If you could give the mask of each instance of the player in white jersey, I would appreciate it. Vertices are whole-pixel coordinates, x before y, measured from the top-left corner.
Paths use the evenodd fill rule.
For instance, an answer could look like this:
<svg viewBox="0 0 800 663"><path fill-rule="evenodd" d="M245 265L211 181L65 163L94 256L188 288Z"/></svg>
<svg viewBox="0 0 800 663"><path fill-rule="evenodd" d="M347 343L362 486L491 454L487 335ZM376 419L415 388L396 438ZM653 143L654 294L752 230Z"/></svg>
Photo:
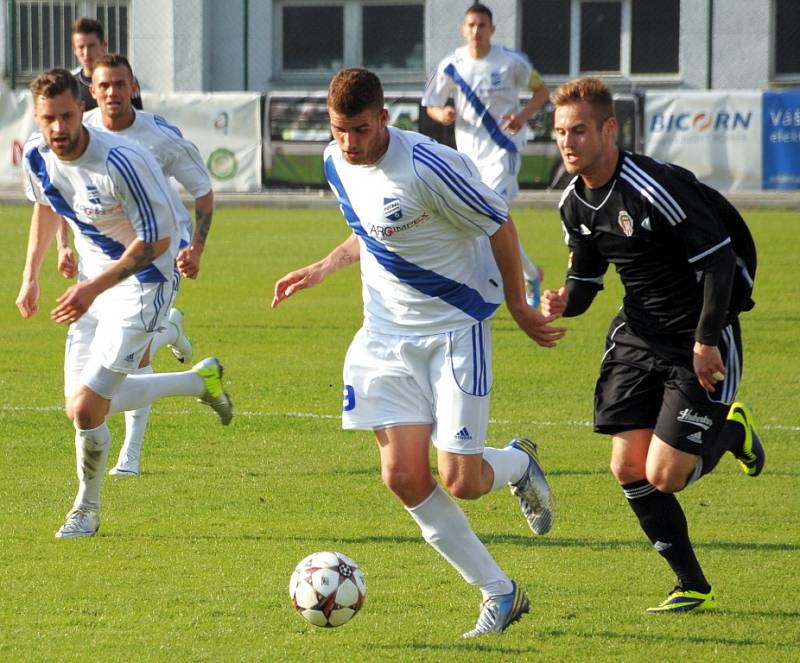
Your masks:
<svg viewBox="0 0 800 663"><path fill-rule="evenodd" d="M464 156L421 135L388 127L381 82L364 68L339 71L330 84L328 106L334 140L324 152L324 172L353 234L322 260L285 275L275 285L272 308L301 289L318 284L330 274L357 261L361 264L364 323L348 349L344 370L343 427L373 431L379 447L383 479L421 529L424 538L470 583L480 588L484 599L477 624L465 637L503 631L529 609L526 593L502 571L470 527L463 512L432 476L428 457L431 440L437 449L438 472L443 483L455 497L472 500L508 484L519 499L528 524L537 534L547 533L552 521L553 497L536 456L536 446L528 440L515 439L504 449L485 447L492 376L489 320L504 298L518 326L540 345L551 347L564 333L526 303L516 233L502 198L482 183L472 163Z"/></svg>
<svg viewBox="0 0 800 663"><path fill-rule="evenodd" d="M37 77L31 85L35 118L40 130L27 141L24 152L26 192L34 207L22 284L16 304L25 319L38 311L40 267L47 249L57 231L59 214L70 222L82 264L81 279L58 298L50 318L59 323L70 323L64 375L68 386L65 411L74 424L79 488L74 505L56 536L60 538L92 536L99 528L100 490L111 439L105 416L111 412L134 409L166 396L192 395L214 408L225 425L232 419L232 405L222 386L222 367L215 358L205 359L186 372L154 375L130 375L147 362L152 335L169 307L175 283L174 259L181 239L173 199L167 192L169 185L155 161L141 148L130 141L83 126L78 84L67 69L53 69ZM83 351L74 354L69 344L74 338Z"/></svg>
<svg viewBox="0 0 800 663"><path fill-rule="evenodd" d="M163 117L133 109L132 100L136 85L131 68L126 58L120 55L105 55L95 60L92 71L92 91L99 107L84 113L83 121L87 126L114 133L145 147L156 160L167 178L174 177L195 199L196 222L194 232L189 214L176 192L170 189L180 216L181 243L176 262L182 276L196 279L200 269L200 261L211 225L214 206L214 198L210 179L202 158L195 145L185 139L178 128L168 123ZM141 449L150 411L148 407L125 413L126 435L116 464L108 473L119 476L139 476ZM151 347L151 357L164 345L168 345L180 363L191 360L192 346L183 329L183 313L172 306L165 322L154 335ZM63 227L58 237L59 253L59 267L63 273L71 254ZM153 367L149 364L139 369L139 373L153 373Z"/></svg>
<svg viewBox="0 0 800 663"><path fill-rule="evenodd" d="M491 11L484 5L476 3L467 9L462 26L462 33L467 43L442 60L428 82L422 101L430 118L445 125L455 124L456 147L473 160L483 181L502 196L509 205L519 194L518 175L521 164L521 153L526 141L526 122L530 116L544 106L548 99L548 91L541 76L533 67L525 54L491 44L491 38L495 30ZM542 272L520 248L530 304L535 307L539 305ZM520 109L519 95L525 89L534 93L530 100ZM451 97L455 102L455 108L447 103Z"/></svg>

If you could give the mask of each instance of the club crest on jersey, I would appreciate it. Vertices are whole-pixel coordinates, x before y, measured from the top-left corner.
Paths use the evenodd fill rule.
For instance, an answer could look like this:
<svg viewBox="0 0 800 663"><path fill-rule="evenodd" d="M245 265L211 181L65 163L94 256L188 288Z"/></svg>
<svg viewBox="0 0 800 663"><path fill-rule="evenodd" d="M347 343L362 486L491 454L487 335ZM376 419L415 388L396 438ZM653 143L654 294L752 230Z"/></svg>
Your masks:
<svg viewBox="0 0 800 663"><path fill-rule="evenodd" d="M496 88L500 86L502 82L502 75L500 71L491 72L490 76L491 86Z"/></svg>
<svg viewBox="0 0 800 663"><path fill-rule="evenodd" d="M626 237L631 237L633 233L633 220L631 216L624 210L619 212L618 219L618 223L623 232Z"/></svg>
<svg viewBox="0 0 800 663"><path fill-rule="evenodd" d="M87 184L86 187L89 203L96 205L100 205L101 203L99 192L96 186Z"/></svg>
<svg viewBox="0 0 800 663"><path fill-rule="evenodd" d="M403 215L400 205L400 202L398 198L390 198L384 197L384 217L388 220L393 221L397 221L401 219Z"/></svg>

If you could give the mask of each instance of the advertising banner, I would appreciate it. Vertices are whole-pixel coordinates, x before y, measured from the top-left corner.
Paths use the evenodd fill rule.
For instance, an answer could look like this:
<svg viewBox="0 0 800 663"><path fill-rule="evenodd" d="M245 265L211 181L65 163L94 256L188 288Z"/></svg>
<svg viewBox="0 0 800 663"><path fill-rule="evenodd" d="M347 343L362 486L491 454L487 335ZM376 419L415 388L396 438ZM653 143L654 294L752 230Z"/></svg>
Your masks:
<svg viewBox="0 0 800 663"><path fill-rule="evenodd" d="M260 95L253 93L203 93L181 92L162 94L142 92L144 110L164 116L167 121L180 129L184 136L197 146L208 168L214 191L250 192L261 190L261 148Z"/></svg>
<svg viewBox="0 0 800 663"><path fill-rule="evenodd" d="M648 92L645 101L645 154L660 160L675 163L691 170L704 182L722 191L737 190L760 190L762 185L762 91L715 91L711 92Z"/></svg>
<svg viewBox="0 0 800 663"><path fill-rule="evenodd" d="M762 185L764 189L800 189L800 89L782 92L765 92L763 99L763 146L762 161L763 181Z"/></svg>
<svg viewBox="0 0 800 663"><path fill-rule="evenodd" d="M33 115L33 106L31 96L27 90L15 91L9 91L0 81L0 150L0 186L17 187L23 192L23 172L22 167L23 147L26 140L36 128Z"/></svg>

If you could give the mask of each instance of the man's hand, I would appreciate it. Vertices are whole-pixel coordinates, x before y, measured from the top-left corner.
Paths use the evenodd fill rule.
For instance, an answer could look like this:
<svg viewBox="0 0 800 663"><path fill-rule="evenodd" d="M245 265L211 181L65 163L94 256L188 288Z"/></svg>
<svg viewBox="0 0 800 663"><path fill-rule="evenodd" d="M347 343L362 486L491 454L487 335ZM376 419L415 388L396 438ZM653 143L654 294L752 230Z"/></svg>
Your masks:
<svg viewBox="0 0 800 663"><path fill-rule="evenodd" d="M563 315L569 300L569 293L565 287L561 287L557 291L553 290L546 290L541 297L541 311L543 315L551 320L555 320Z"/></svg>
<svg viewBox="0 0 800 663"><path fill-rule="evenodd" d="M38 304L40 292L38 282L30 282L26 280L23 282L16 300L16 305L20 312L23 318L27 319L38 312Z"/></svg>
<svg viewBox="0 0 800 663"><path fill-rule="evenodd" d="M203 250L203 247L195 244L190 244L178 252L176 259L176 264L182 276L187 278L194 279L198 278L200 267L200 262Z"/></svg>
<svg viewBox="0 0 800 663"><path fill-rule="evenodd" d="M320 283L324 279L325 274L319 262L290 272L277 281L274 287L274 294L271 304L271 308L275 309L280 302L296 293L298 291L311 287Z"/></svg>
<svg viewBox="0 0 800 663"><path fill-rule="evenodd" d="M60 274L65 278L70 279L77 276L78 268L78 264L76 256L72 248L68 246L63 246L58 248L58 255L57 268Z"/></svg>
<svg viewBox="0 0 800 663"><path fill-rule="evenodd" d="M96 298L101 292L92 280L86 280L75 284L69 287L57 300L58 306L51 311L51 317L55 322L69 324L79 319L88 309Z"/></svg>
<svg viewBox="0 0 800 663"><path fill-rule="evenodd" d="M722 360L718 347L695 342L693 349L693 367L698 380L703 388L709 393L714 392L716 382L720 381L718 378L725 375L726 369Z"/></svg>
<svg viewBox="0 0 800 663"><path fill-rule="evenodd" d="M514 113L508 113L502 116L502 121L501 128L503 131L507 131L513 134L518 133L524 125L525 121L520 114Z"/></svg>
<svg viewBox="0 0 800 663"><path fill-rule="evenodd" d="M566 333L566 329L561 327L553 327L549 325L555 318L544 315L542 312L529 306L525 306L516 311L511 311L517 325L532 339L539 345L543 347L555 347L557 343Z"/></svg>

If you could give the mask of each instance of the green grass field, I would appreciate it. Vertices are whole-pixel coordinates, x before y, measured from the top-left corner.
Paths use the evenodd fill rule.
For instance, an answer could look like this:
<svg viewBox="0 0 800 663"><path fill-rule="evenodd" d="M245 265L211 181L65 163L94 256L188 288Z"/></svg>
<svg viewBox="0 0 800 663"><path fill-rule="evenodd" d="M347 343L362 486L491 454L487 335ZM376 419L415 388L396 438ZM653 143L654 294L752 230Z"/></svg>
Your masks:
<svg viewBox="0 0 800 663"><path fill-rule="evenodd" d="M145 445L141 478L105 480L101 532L91 540L54 540L76 489L73 431L61 412L64 329L50 322L46 314L65 286L51 255L43 270L42 314L23 322L14 305L25 254L29 209L0 206L7 256L0 278L4 304L0 308L0 429L2 433L0 542L0 660L5 661L580 661L800 661L800 430L798 360L800 276L796 253L800 238L797 213L753 210L746 215L761 250L755 309L743 317L747 373L740 395L754 407L768 454L765 474L754 480L742 475L732 457L681 496L700 558L717 594L719 609L714 613L668 617L642 615L642 609L663 599L674 580L660 557L649 546L608 470L609 440L591 432L592 393L607 324L621 300L614 276L589 313L568 323L569 333L557 349L543 350L525 338L502 309L495 323L495 382L490 443L500 445L522 433L538 440L557 500L556 525L546 538L533 538L507 490L463 505L473 525L500 563L530 594L533 612L502 636L464 642L459 635L474 624L480 596L423 542L415 525L381 483L376 450L369 434L340 431L341 361L361 318L358 270L353 268L269 311L272 286L277 276L323 255L347 234L336 210L221 209L217 214L200 281L184 283L180 301L199 358L213 353L223 360L237 417L223 430L211 411L183 398L155 404ZM305 554L336 548L360 562L370 586L364 610L340 629L319 629L305 623L290 607L286 586L293 567ZM544 266L549 287L560 283L567 257L555 211L524 211L515 215L526 247ZM121 416L112 418L113 460L121 442ZM164 351L155 362L158 370L177 370L171 355Z"/></svg>

